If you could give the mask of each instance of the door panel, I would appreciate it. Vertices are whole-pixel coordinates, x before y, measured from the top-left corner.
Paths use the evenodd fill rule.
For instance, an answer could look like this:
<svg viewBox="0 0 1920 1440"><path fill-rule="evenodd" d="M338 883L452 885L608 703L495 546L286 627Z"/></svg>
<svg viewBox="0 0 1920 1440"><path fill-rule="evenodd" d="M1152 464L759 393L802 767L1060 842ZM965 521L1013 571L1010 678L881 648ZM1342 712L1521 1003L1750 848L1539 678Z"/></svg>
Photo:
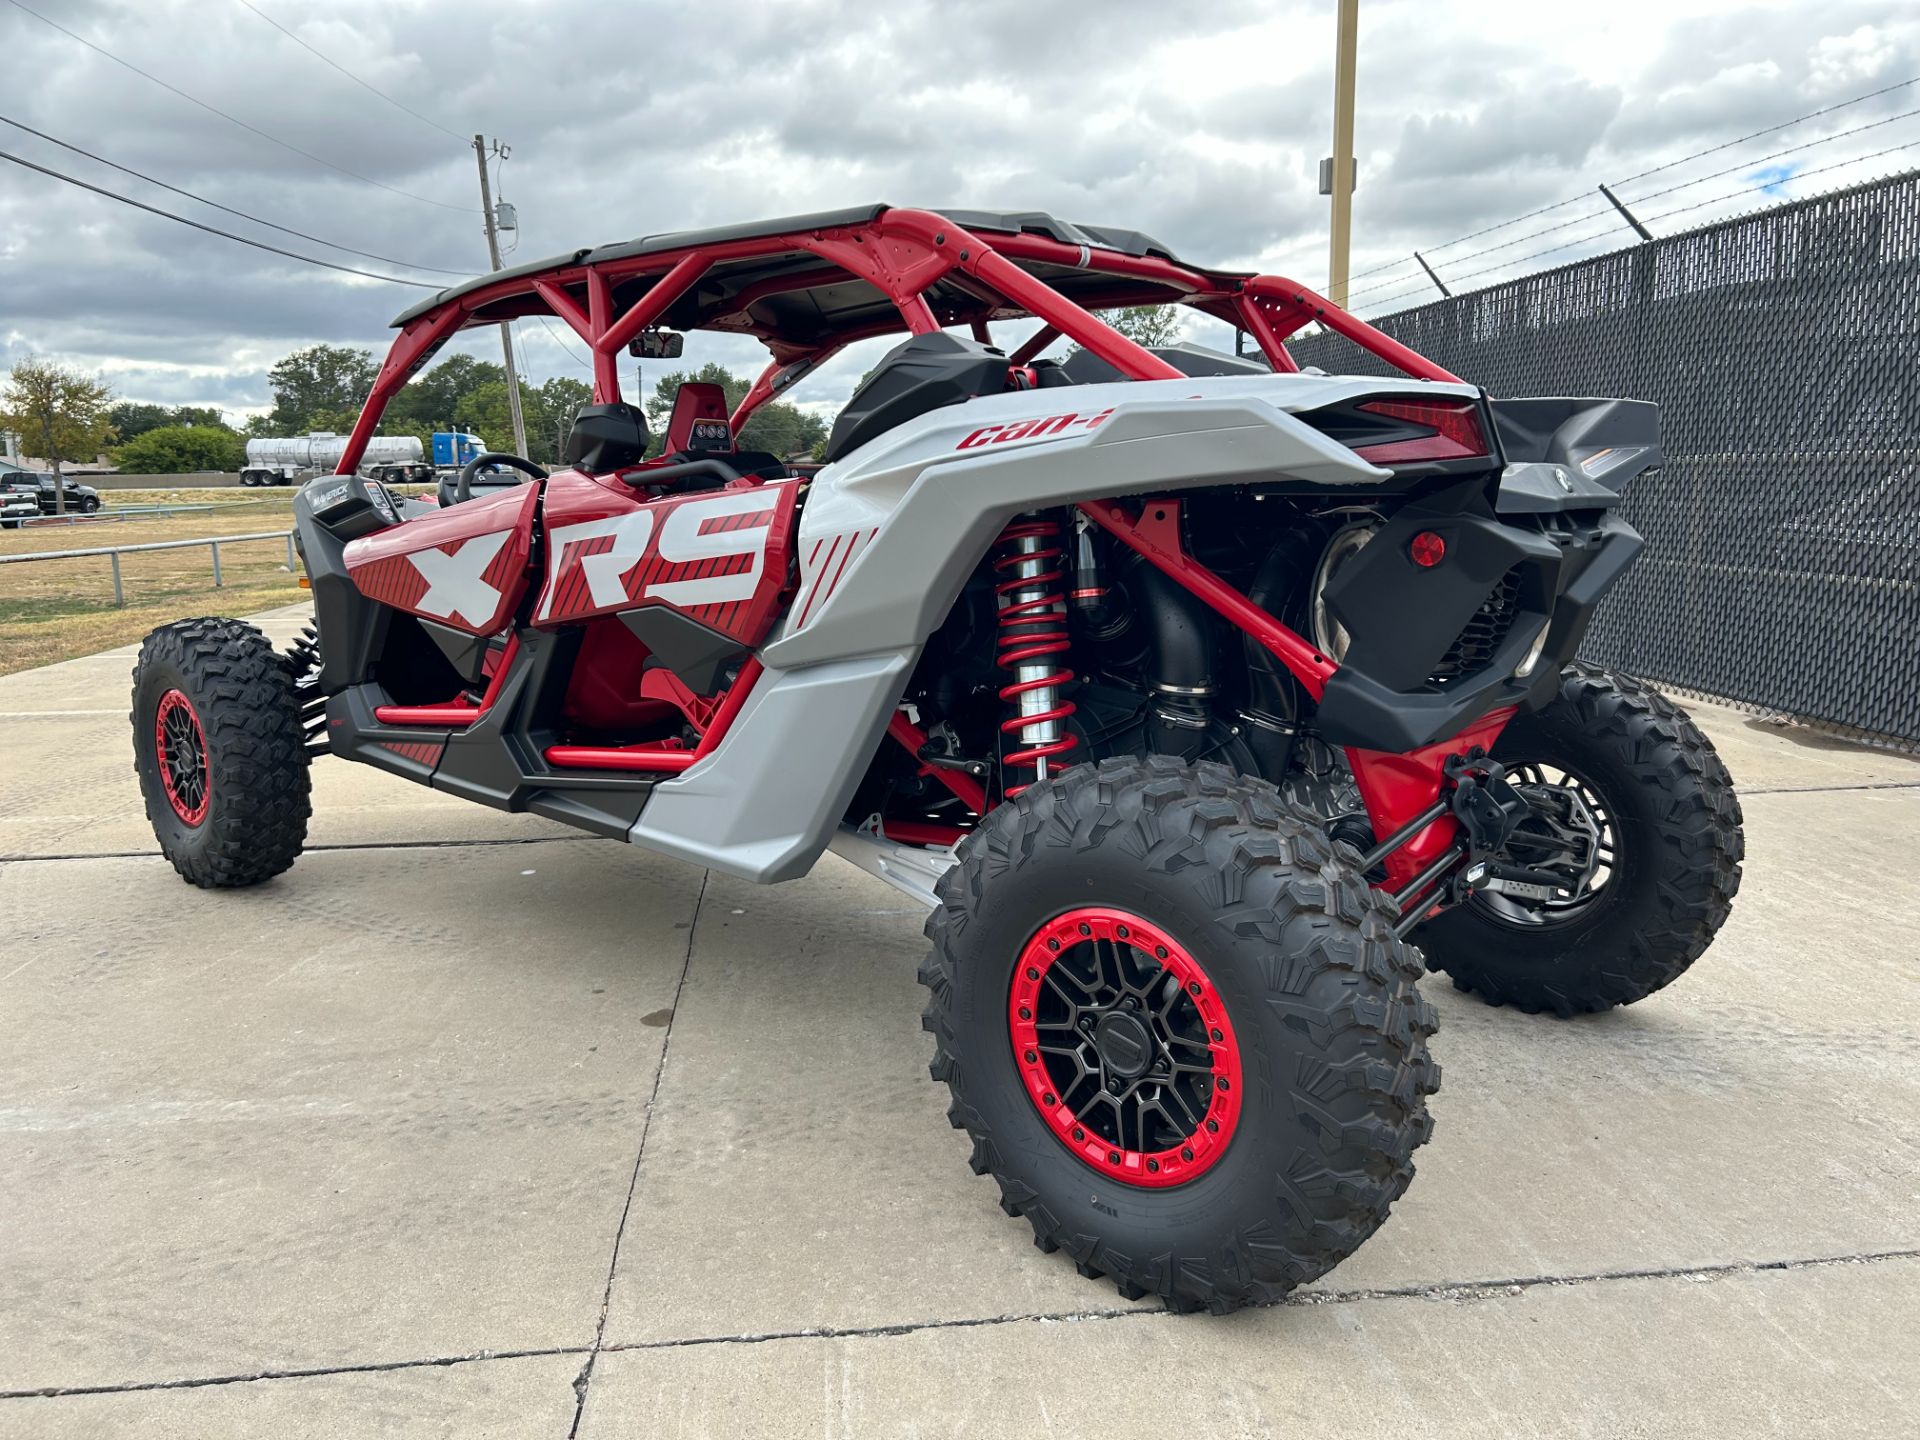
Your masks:
<svg viewBox="0 0 1920 1440"><path fill-rule="evenodd" d="M452 506L354 540L345 547L344 558L353 585L372 600L438 621L471 634L490 635L500 631L524 595L528 586L532 531L541 486L532 483Z"/></svg>
<svg viewBox="0 0 1920 1440"><path fill-rule="evenodd" d="M533 616L536 626L550 626L662 604L746 646L758 645L770 628L790 579L798 482L791 480L647 501L617 482L605 483L575 472L559 472L547 482L544 520L548 572Z"/></svg>

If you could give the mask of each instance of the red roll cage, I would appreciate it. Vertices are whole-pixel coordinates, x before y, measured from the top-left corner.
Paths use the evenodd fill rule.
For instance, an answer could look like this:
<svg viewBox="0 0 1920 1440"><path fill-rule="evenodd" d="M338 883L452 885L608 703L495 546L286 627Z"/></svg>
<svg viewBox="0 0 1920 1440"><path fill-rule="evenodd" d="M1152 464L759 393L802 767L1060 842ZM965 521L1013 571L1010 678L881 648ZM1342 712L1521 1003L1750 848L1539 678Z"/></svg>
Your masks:
<svg viewBox="0 0 1920 1440"><path fill-rule="evenodd" d="M962 324L986 342L991 322L1038 318L1044 324L1008 358L1024 365L1063 335L1135 380L1184 379L1183 373L1113 329L1092 311L1175 301L1248 332L1276 372L1298 371L1284 343L1305 325L1318 322L1415 379L1458 383L1451 374L1297 282L1277 276L1207 270L1181 263L1146 236L1065 225L1044 215L968 214L969 226L931 211L875 207L758 226L653 237L497 273L444 292L396 318L398 330L336 470L352 475L390 399L457 330L530 315L558 317L590 346L598 404L621 399L617 356L642 331L657 325L752 335L766 343L772 358L729 419L736 432L752 412L850 342L892 333L918 334ZM1349 749L1348 755L1377 831L1415 828L1385 860L1388 882L1426 910L1435 902L1434 876L1457 827L1450 817L1414 822L1442 790L1444 759L1461 745L1490 744L1513 711L1501 708L1473 722L1461 736L1403 755ZM1337 666L1305 640L1185 554L1179 540L1179 504L1170 501L1134 518L1108 502L1081 506L1092 519L1269 648L1317 701ZM748 667L698 748L656 768L685 769L710 752L759 671ZM978 813L988 804L979 786L943 769L939 777ZM916 754L925 738L897 716L889 732Z"/></svg>
<svg viewBox="0 0 1920 1440"><path fill-rule="evenodd" d="M1285 277L1205 270L1181 263L1141 236L1124 248L1103 243L1110 233L1062 226L1044 217L995 217L971 230L935 212L877 206L828 218L851 223L776 222L764 232L712 231L589 250L459 286L406 313L337 467L340 474L354 473L390 399L458 329L534 314L560 319L591 347L596 403L621 399L617 357L631 340L681 307L700 328L755 335L773 356L730 419L736 431L757 408L850 342L891 333L923 333L962 323L985 340L990 322L1037 318L1044 324L1010 359L1022 365L1063 335L1134 379L1180 378L1182 373L1123 336L1034 270L1098 280L1097 309L1177 301L1247 332L1276 371L1296 371L1284 341L1308 323L1320 323L1415 378L1451 382L1458 378L1305 287ZM850 304L797 317L766 314L764 302L811 292L847 297L850 289L883 297L889 306ZM734 261L768 261L767 273L703 308L698 303L703 280Z"/></svg>

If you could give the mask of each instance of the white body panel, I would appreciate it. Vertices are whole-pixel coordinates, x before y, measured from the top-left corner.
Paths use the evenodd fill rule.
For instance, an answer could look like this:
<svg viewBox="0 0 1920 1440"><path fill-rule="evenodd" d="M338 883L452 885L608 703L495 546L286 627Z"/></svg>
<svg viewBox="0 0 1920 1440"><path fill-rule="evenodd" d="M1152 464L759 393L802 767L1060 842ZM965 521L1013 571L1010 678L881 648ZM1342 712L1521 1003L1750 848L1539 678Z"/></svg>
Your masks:
<svg viewBox="0 0 1920 1440"><path fill-rule="evenodd" d="M1478 396L1475 387L1365 378L1259 375L1057 387L986 397L938 409L901 424L820 472L812 481L798 533L798 596L761 654L767 670L712 755L655 786L629 839L747 879L772 882L804 874L835 834L924 645L1008 521L1024 511L1131 494L1173 495L1197 487L1289 481L1362 497L1390 478L1291 413L1376 394Z"/></svg>

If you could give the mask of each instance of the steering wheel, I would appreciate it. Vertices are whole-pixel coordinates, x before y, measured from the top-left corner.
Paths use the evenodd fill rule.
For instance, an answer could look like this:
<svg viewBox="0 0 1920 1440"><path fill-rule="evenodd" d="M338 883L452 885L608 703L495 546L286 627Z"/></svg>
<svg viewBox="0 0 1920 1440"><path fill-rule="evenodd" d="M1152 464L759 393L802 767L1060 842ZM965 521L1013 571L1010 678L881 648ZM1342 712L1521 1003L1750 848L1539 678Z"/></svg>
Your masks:
<svg viewBox="0 0 1920 1440"><path fill-rule="evenodd" d="M455 503L465 502L473 497L472 481L477 471L486 466L504 466L521 471L534 480L548 478L548 472L534 463L519 456L504 452L485 452L474 456L459 472L455 485Z"/></svg>

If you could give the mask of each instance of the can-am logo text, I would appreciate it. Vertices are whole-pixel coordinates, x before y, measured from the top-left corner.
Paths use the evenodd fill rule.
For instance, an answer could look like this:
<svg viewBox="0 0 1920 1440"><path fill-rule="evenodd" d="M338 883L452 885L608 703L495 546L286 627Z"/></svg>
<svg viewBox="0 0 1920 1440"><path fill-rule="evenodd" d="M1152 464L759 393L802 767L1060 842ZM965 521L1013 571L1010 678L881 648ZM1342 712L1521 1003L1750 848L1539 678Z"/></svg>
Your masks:
<svg viewBox="0 0 1920 1440"><path fill-rule="evenodd" d="M1072 412L1065 414L984 427L967 434L955 449L963 450L989 444L1032 438L1057 436L1076 426L1089 430L1097 427L1113 413L1111 407L1091 415L1082 416Z"/></svg>

